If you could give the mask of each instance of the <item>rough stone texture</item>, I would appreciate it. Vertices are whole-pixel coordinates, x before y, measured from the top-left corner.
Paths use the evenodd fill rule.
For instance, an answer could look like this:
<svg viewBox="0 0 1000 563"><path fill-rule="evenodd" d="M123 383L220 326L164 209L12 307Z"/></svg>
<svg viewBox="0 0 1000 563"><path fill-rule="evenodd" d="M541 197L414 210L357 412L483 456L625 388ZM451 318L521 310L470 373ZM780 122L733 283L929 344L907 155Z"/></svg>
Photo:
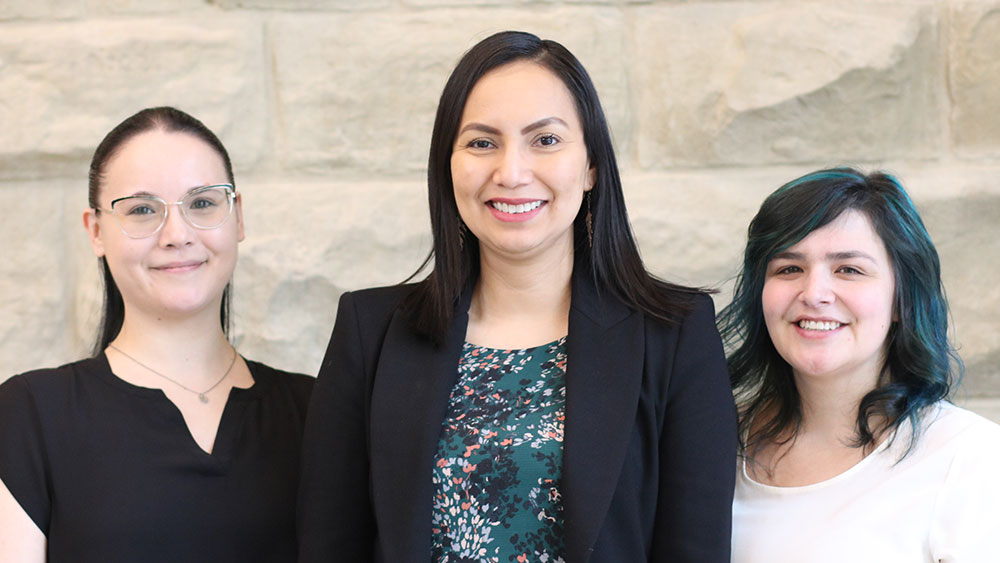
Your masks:
<svg viewBox="0 0 1000 563"><path fill-rule="evenodd" d="M588 8L579 13L560 9L532 11L481 11L464 9L449 11L450 25L442 25L440 19L424 13L281 17L274 22L270 34L274 45L279 116L278 155L291 171L323 174L340 167L365 179L372 173L391 175L424 171L436 105L449 73L461 54L478 40L500 29L530 27L543 36L558 36L587 66L601 90L605 107L614 109L609 118L616 133L627 131L628 114L621 19L617 11Z"/></svg>
<svg viewBox="0 0 1000 563"><path fill-rule="evenodd" d="M727 304L748 224L764 196L786 181L820 166L861 163L898 172L918 204L941 254L956 336L969 370L959 399L1000 421L1000 146L997 0L860 2L590 1L497 0L456 7L448 0L379 0L373 3L311 0L151 0L12 1L0 4L0 200L8 214L0 226L5 246L0 282L0 376L77 359L89 352L99 318L101 290L96 263L80 224L89 158L101 137L125 116L146 105L173 103L189 110L217 132L231 151L244 201L247 231L234 281L234 339L245 356L311 374L319 367L342 291L400 282L420 264L430 246L423 175L434 110L447 75L464 50L494 30L520 27L562 41L579 57L595 79L615 135L631 218L649 269L669 280L721 288L716 307Z"/></svg>
<svg viewBox="0 0 1000 563"><path fill-rule="evenodd" d="M0 21L24 18L53 19L79 16L83 13L84 7L82 0L4 0L0 5Z"/></svg>
<svg viewBox="0 0 1000 563"><path fill-rule="evenodd" d="M827 162L831 158L865 161L889 157L926 158L941 150L942 87L936 72L940 62L936 13L927 7L872 4L831 5L826 3L723 4L693 4L657 6L637 10L635 35L637 87L638 113L644 117L639 129L638 160L644 166Z"/></svg>
<svg viewBox="0 0 1000 563"><path fill-rule="evenodd" d="M62 191L58 185L43 183L29 183L17 186L4 186L0 191L0 208L8 210L2 226L5 243L4 260L0 260L0 337L2 345L2 379L13 374L40 367L59 363L74 354L68 324L67 295L73 288L72 263L66 233L72 213L67 211Z"/></svg>
<svg viewBox="0 0 1000 563"><path fill-rule="evenodd" d="M266 91L258 68L262 58L261 25L244 18L199 18L195 21L147 20L5 25L0 33L0 90L3 94L0 117L0 181L59 176L85 179L88 161L101 137L123 118L148 105L175 105L192 112L227 140L234 160L244 166L254 164L267 140Z"/></svg>
<svg viewBox="0 0 1000 563"><path fill-rule="evenodd" d="M964 3L954 7L951 14L950 39L950 88L954 103L951 113L951 120L954 142L960 154L967 157L1000 156L1000 112L998 108L998 93L1000 89L1000 2Z"/></svg>
<svg viewBox="0 0 1000 563"><path fill-rule="evenodd" d="M235 278L234 318L242 349L253 351L253 357L312 374L318 367L333 325L338 297L345 290L400 283L417 269L431 246L425 187L422 183L360 182L356 183L316 183L291 185L275 183L243 185L247 236L240 248L241 255ZM278 229L274 225L296 225Z"/></svg>
<svg viewBox="0 0 1000 563"><path fill-rule="evenodd" d="M279 11L307 11L374 10L386 8L392 4L391 0L205 0L210 3L228 9L238 9L243 8Z"/></svg>

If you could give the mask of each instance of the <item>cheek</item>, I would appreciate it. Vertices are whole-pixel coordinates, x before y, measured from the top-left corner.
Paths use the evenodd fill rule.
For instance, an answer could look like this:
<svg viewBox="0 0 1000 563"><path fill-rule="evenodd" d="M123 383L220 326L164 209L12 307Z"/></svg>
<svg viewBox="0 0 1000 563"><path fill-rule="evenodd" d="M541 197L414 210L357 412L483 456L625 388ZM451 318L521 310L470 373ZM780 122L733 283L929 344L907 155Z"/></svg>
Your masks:
<svg viewBox="0 0 1000 563"><path fill-rule="evenodd" d="M454 154L451 160L451 173L454 193L457 201L468 196L475 194L476 179L477 171L468 158L463 158L462 154Z"/></svg>
<svg viewBox="0 0 1000 563"><path fill-rule="evenodd" d="M783 314L785 306L784 301L785 301L780 287L771 282L765 282L761 296L761 303L763 314L769 326L772 318L778 318Z"/></svg>

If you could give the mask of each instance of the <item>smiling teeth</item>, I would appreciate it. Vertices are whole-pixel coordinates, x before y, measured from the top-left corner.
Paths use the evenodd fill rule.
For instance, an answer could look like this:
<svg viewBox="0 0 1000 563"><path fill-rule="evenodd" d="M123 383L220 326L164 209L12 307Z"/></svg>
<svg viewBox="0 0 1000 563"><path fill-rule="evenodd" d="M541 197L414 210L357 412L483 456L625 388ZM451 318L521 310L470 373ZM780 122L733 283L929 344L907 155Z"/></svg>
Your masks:
<svg viewBox="0 0 1000 563"><path fill-rule="evenodd" d="M806 330L829 331L840 327L842 323L834 322L803 320L798 323L801 328Z"/></svg>
<svg viewBox="0 0 1000 563"><path fill-rule="evenodd" d="M504 213L513 214L518 214L528 212L538 208L543 203L540 201L534 201L534 202L523 204L511 205L500 202L490 202L490 205L494 208Z"/></svg>

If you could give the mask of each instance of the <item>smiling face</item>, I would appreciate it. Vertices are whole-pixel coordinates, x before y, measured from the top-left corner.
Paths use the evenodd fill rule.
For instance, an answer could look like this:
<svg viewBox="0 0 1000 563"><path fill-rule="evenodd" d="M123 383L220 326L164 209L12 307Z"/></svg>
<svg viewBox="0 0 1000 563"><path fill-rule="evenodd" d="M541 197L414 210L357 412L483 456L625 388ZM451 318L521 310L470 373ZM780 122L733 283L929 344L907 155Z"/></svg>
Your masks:
<svg viewBox="0 0 1000 563"><path fill-rule="evenodd" d="M879 372L884 362L887 336L892 321L895 284L892 266L884 245L863 213L849 209L828 224L814 231L798 243L773 258L768 265L762 296L763 313L769 334L778 352L791 366L798 383L802 378L842 376L872 389L877 385Z"/></svg>
<svg viewBox="0 0 1000 563"><path fill-rule="evenodd" d="M241 205L237 198L232 214L219 228L204 230L194 228L183 219L178 206L168 206L166 221L157 233L145 238L131 238L124 233L111 213L86 210L84 220L95 254L104 257L124 300L126 311L141 311L157 317L183 317L207 311L218 316L223 291L235 267L238 243L243 237ZM113 200L133 195L154 195L168 202L181 201L193 188L229 182L222 159L210 145L190 134L156 129L139 134L125 142L104 167L99 198L99 206L109 210Z"/></svg>
<svg viewBox="0 0 1000 563"><path fill-rule="evenodd" d="M517 259L533 259L552 253L571 254L573 246L573 222L580 209L585 191L593 187L594 171L589 164L583 131L573 98L559 78L548 69L532 62L517 61L497 68L484 75L471 90L464 108L451 159L451 169L456 203L462 220L479 240L481 252Z"/></svg>

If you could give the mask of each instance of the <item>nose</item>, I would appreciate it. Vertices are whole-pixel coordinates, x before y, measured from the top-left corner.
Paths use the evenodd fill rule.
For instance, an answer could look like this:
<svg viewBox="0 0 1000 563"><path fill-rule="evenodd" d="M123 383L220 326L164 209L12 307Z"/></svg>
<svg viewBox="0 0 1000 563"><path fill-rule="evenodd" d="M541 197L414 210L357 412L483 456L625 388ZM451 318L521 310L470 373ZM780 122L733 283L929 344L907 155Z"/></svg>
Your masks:
<svg viewBox="0 0 1000 563"><path fill-rule="evenodd" d="M513 188L531 183L533 175L530 155L524 153L520 147L508 147L502 151L493 179L494 183L500 187Z"/></svg>
<svg viewBox="0 0 1000 563"><path fill-rule="evenodd" d="M182 215L181 210L177 204L168 204L165 209L165 215L164 222L158 234L160 247L180 247L192 244L194 239L193 227L190 226Z"/></svg>
<svg viewBox="0 0 1000 563"><path fill-rule="evenodd" d="M830 275L823 271L813 270L803 277L803 286L800 295L800 299L808 306L814 308L825 306L834 302L835 296Z"/></svg>

